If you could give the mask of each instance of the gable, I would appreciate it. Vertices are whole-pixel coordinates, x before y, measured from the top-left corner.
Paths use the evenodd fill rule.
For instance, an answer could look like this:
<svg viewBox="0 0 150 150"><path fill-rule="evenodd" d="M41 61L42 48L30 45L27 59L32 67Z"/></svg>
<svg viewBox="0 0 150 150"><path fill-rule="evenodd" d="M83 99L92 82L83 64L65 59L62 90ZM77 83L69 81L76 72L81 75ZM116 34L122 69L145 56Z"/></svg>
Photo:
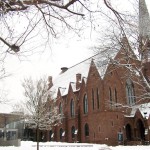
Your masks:
<svg viewBox="0 0 150 150"><path fill-rule="evenodd" d="M87 80L87 85L91 80L92 82L96 80L101 80L101 77L95 64L93 60L92 59L91 63L88 75Z"/></svg>
<svg viewBox="0 0 150 150"><path fill-rule="evenodd" d="M115 57L113 58L115 59L111 59L111 57L107 66L107 68L105 74L105 75L111 73L112 71L117 69L118 71L118 67L120 69L128 70L126 69L130 66L128 65L132 65L132 69L134 65L135 66L138 67L140 61L139 61L134 52L131 48L129 44L127 39L124 37L122 40L122 45L119 51L117 52ZM121 73L120 75L122 75ZM136 72L135 73L136 75Z"/></svg>
<svg viewBox="0 0 150 150"><path fill-rule="evenodd" d="M76 84L75 83L71 83L69 84L68 93L68 97L70 97L70 95L74 95L74 92L76 88L75 89Z"/></svg>
<svg viewBox="0 0 150 150"><path fill-rule="evenodd" d="M89 76L89 69L91 68L91 64L93 64L94 67L93 68L96 72L97 76L101 79L103 79L107 68L108 67L108 63L111 57L113 59L116 54L116 51L111 51L107 50L109 51L104 51L97 54L75 65L71 67L63 73L59 74L55 80L53 82L53 86L48 90L53 93L52 97L53 99L57 97L58 87L60 90L61 96L67 95L70 83L75 83L77 82L76 76L77 74L81 74L81 80L82 78L85 84L86 84L88 76ZM72 88L74 92L80 89L78 89L72 84ZM98 75L99 73L99 77Z"/></svg>
<svg viewBox="0 0 150 150"><path fill-rule="evenodd" d="M135 115L138 115L140 113L143 118L149 119L150 113L150 103L146 103L144 104L136 105L131 108L132 109L130 115L127 117L135 117Z"/></svg>
<svg viewBox="0 0 150 150"><path fill-rule="evenodd" d="M134 52L131 48L127 38L125 37L123 37L121 41L121 45L120 49L114 58L114 60L120 60L120 62L125 62L130 60L127 59L137 60L137 58Z"/></svg>

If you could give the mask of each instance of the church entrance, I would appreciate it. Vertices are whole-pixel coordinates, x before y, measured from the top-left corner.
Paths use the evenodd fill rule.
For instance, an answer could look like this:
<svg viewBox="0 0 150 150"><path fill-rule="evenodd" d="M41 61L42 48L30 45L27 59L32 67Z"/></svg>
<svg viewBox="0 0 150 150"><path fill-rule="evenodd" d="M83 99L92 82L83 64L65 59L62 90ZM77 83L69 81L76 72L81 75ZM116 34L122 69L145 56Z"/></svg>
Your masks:
<svg viewBox="0 0 150 150"><path fill-rule="evenodd" d="M127 141L131 141L132 137L131 132L131 128L130 124L127 124L126 127L126 135Z"/></svg>

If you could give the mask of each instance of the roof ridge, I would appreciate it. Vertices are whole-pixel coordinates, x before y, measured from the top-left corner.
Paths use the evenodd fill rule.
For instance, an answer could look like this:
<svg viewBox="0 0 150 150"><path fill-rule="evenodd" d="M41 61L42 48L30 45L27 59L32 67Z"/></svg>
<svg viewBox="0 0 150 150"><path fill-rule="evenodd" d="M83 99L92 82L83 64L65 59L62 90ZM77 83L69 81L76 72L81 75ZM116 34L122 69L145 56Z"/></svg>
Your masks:
<svg viewBox="0 0 150 150"><path fill-rule="evenodd" d="M70 69L86 61L98 55L100 53L98 53L94 55L90 57L89 57L86 59L68 68L69 69Z"/></svg>

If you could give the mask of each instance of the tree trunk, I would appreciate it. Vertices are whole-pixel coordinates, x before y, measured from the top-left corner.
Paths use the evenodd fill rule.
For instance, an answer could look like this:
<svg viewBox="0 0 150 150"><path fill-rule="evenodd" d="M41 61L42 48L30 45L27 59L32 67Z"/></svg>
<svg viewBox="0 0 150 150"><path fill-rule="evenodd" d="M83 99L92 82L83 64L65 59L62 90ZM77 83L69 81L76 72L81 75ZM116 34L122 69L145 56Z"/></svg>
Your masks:
<svg viewBox="0 0 150 150"><path fill-rule="evenodd" d="M37 150L39 150L39 127L37 125L37 132L36 137L37 135L36 139L37 137Z"/></svg>

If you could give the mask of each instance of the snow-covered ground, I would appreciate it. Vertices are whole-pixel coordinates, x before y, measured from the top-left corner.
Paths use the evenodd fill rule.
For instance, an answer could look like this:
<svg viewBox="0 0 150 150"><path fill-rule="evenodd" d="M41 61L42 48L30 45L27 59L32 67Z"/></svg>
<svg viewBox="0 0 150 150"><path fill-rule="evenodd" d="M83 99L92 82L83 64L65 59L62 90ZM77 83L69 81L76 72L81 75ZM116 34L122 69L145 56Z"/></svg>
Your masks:
<svg viewBox="0 0 150 150"><path fill-rule="evenodd" d="M93 144L89 144L83 143L85 144L77 143L67 143L51 142L48 142L44 143L40 143L40 150L70 150L70 149L73 150L78 150L76 149L81 150L150 150L150 145L148 146L118 146L114 147L105 145ZM0 150L36 150L36 143L34 142L22 141L20 147L8 146L10 147L0 147Z"/></svg>

